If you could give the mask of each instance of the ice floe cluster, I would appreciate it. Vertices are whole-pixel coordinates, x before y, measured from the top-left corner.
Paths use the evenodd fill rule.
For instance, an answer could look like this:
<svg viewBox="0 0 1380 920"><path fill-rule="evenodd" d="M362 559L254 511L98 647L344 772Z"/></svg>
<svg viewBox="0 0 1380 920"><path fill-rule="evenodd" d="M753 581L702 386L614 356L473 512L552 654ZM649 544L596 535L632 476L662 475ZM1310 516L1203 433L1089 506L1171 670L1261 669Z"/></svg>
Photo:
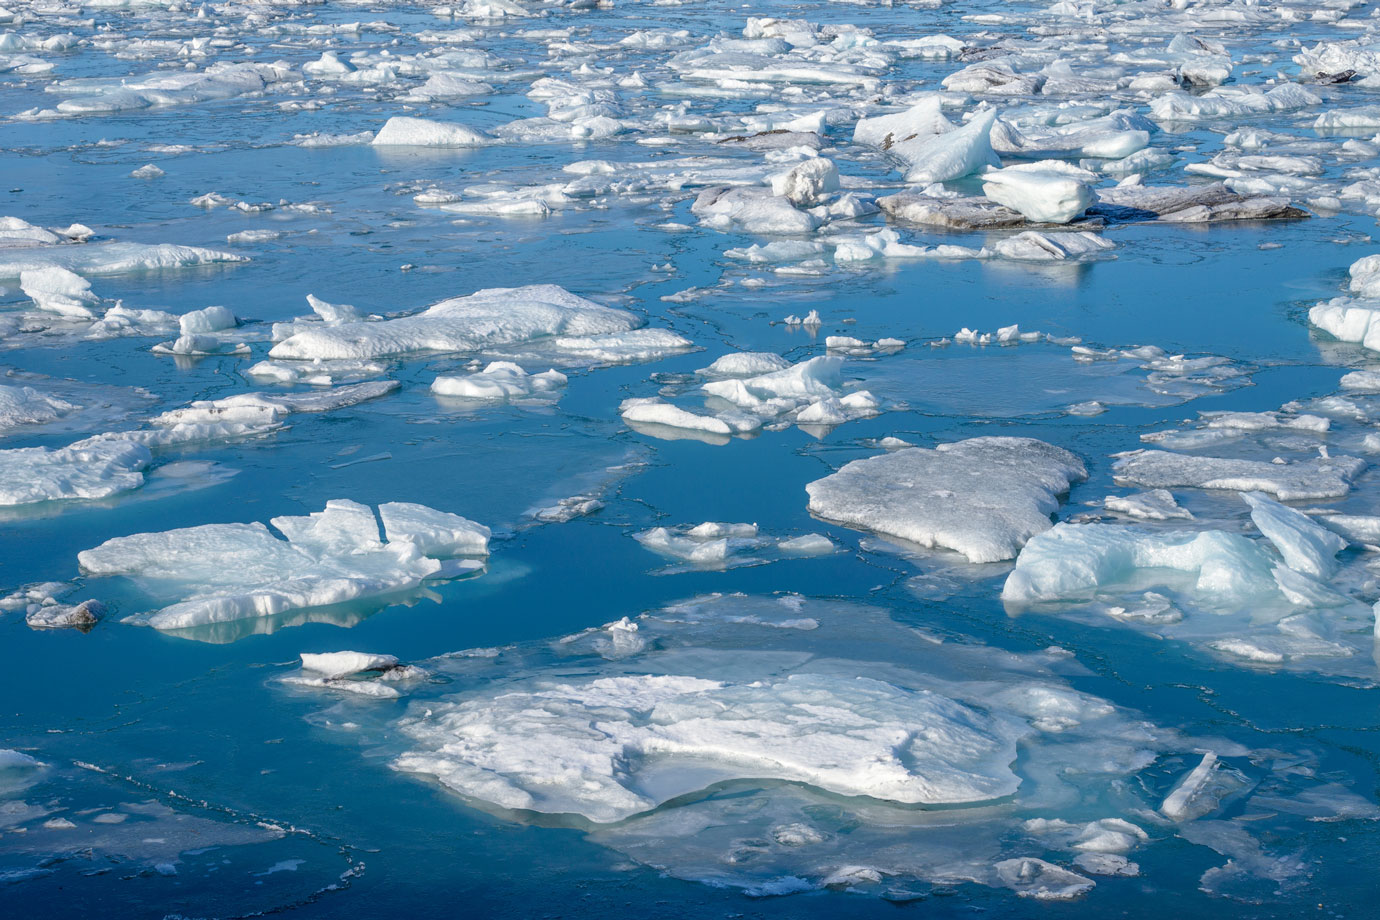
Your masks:
<svg viewBox="0 0 1380 920"><path fill-rule="evenodd" d="M976 883L1039 899L1070 899L1092 891L1100 878L1141 874L1140 858L1176 838L1207 853L1206 887L1272 887L1297 875L1295 857L1263 840L1286 814L1373 815L1376 808L1355 793L1273 764L1272 756L1219 739L1188 737L1069 685L1079 668L1061 648L1015 655L956 637L905 628L876 607L792 596L711 595L550 641L453 653L421 663L445 684L416 684L406 716L352 710L370 737L396 752L394 768L438 783L509 819L573 823L597 842L669 874L762 895L840 888L905 900L941 886ZM303 674L356 674L373 667L386 677L396 658L344 654L303 657Z"/></svg>

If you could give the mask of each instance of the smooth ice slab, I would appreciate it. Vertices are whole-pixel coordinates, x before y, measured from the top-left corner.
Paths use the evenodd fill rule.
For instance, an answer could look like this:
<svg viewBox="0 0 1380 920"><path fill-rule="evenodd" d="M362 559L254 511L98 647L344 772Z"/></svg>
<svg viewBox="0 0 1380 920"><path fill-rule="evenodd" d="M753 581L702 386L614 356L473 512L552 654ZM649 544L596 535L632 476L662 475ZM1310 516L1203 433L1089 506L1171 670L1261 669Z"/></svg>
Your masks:
<svg viewBox="0 0 1380 920"><path fill-rule="evenodd" d="M598 823L619 821L721 780L744 777L806 783L844 795L864 795L906 803L949 804L981 802L1012 793L1020 783L1010 768L1022 730L1016 725L925 690L907 690L878 680L797 674L778 681L719 681L679 675L632 675L510 689L502 695L440 705L431 717L417 720L406 729L421 747L398 759L398 769L434 775L450 788L508 808L578 814Z"/></svg>
<svg viewBox="0 0 1380 920"><path fill-rule="evenodd" d="M1197 456L1150 450L1139 450L1120 455L1112 469L1117 481L1152 489L1193 488L1267 493L1282 501L1340 498L1350 492L1352 480L1367 466L1366 461L1353 457L1322 457L1291 462L1274 462Z"/></svg>
<svg viewBox="0 0 1380 920"><path fill-rule="evenodd" d="M144 471L153 459L146 447L127 441L89 442L58 449L37 447L0 450L0 506L17 506L49 501L100 499L139 488L144 482Z"/></svg>
<svg viewBox="0 0 1380 920"><path fill-rule="evenodd" d="M1072 483L1088 475L1081 461L1068 451L1030 438L982 437L927 448L909 448L849 463L834 474L807 485L810 511L826 519L896 537L921 546L954 549L976 564L1014 558L1028 539L1052 526L1049 517Z"/></svg>

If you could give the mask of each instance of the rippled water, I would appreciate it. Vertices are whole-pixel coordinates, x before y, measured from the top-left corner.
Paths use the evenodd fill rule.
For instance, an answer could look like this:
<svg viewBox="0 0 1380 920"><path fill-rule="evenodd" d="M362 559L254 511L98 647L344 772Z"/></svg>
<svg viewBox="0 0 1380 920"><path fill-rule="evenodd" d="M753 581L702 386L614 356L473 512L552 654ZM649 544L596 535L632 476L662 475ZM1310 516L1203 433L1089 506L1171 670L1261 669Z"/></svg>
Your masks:
<svg viewBox="0 0 1380 920"><path fill-rule="evenodd" d="M1313 78L1300 47L1370 37L1368 7L1236 4L514 4L506 17L390 4L14 4L0 11L0 212L39 228L90 227L92 239L33 249L0 241L0 261L90 251L110 241L204 247L248 261L85 275L101 304L173 313L173 324L108 339L36 307L17 277L0 277L0 384L29 387L78 407L0 431L0 449L49 447L132 428L199 399L315 392L249 374L313 296L372 315L406 314L486 288L552 283L689 342L624 364L545 337L479 352L386 354L363 377L399 381L396 392L333 411L285 415L279 427L155 449L142 487L101 498L0 507L0 594L45 582L74 583L62 603L97 598L109 611L92 630L30 628L21 603L0 614L0 904L12 916L485 915L882 915L897 906L946 914L1364 916L1377 849L1376 657L1366 617L1380 593L1373 547L1356 532L1324 580L1341 599L1316 613L1347 651L1275 661L1246 660L1210 642L1259 634L1299 608L1255 601L1224 611L1158 571L1127 590L1020 610L1001 603L1011 560L980 564L811 516L805 486L900 439L925 447L981 436L1036 438L1070 451L1087 467L1052 518L1127 523L1100 504L1139 487L1114 480L1113 455L1145 447L1253 461L1375 455L1376 396L1329 402L1347 370L1375 367L1373 353L1309 326L1308 308L1345 292L1348 266L1373 251L1375 128L1314 129L1320 113L1365 113L1371 98L1362 60L1355 84L1305 84L1318 100L1296 109L1152 124L1149 145L1177 158L1143 175L1147 186L1206 183L1183 167L1247 149L1230 132L1274 132L1257 153L1319 159L1306 176L1268 168L1244 177L1308 210L1306 220L1082 225L1116 246L1095 260L883 258L851 263L827 256L835 241L892 226L907 245L988 247L1023 230L947 231L868 214L798 235L717 230L690 210L703 186L761 185L795 157L723 141L824 112L820 150L867 200L909 189L884 151L851 140L857 118L901 110L984 58L1032 75L1058 59L1111 85L1069 94L953 92L944 105L954 123L986 102L1026 131L1122 109L1144 118L1174 89L1129 86L1179 32L1226 46L1233 88ZM331 500L423 503L493 529L484 569L339 603L165 631L126 622L194 594L195 585L83 574L76 556L115 537L318 512ZM760 431L733 437L624 422L622 400L657 396L697 414L724 410L701 394L696 371L736 351L842 358L837 394L868 390L881 409L830 428L773 416ZM809 20L820 46L763 40L751 54L806 57L826 73L776 83L696 77L683 55L742 34L749 15ZM292 683L303 651L389 654L428 673L385 700ZM569 376L555 396L495 403L432 395L431 381L501 359ZM280 61L281 80L117 109L122 79ZM462 124L500 139L473 149L298 144L299 136L371 133L398 114ZM1193 518L1141 525L1240 534L1274 562L1237 491L1170 486ZM755 522L759 536L707 560L653 554L633 535L703 522ZM1147 836L1112 850L1140 866L1133 878L1089 871L1075 837L1108 818L1133 824ZM1147 434L1209 431L1210 412L1279 412L1328 418L1327 432L1280 428L1157 442ZM176 315L223 304L239 319L210 356L155 354L177 336ZM894 756L900 787L873 786L813 744L868 735L864 758ZM914 774L966 767L990 787L975 797L904 799ZM1362 471L1342 497L1288 503L1313 514L1380 515L1374 471ZM557 769L585 737L614 738L607 786ZM1106 613L1160 590L1187 613L1181 628ZM829 242L820 255L752 263L727 251L797 239ZM484 758L530 757L528 779L486 784L463 772ZM493 91L428 103L415 94L437 69ZM1016 746L975 761L944 732L960 722ZM1221 763L1188 813L1165 803L1210 751ZM925 61L893 43L941 33L969 51ZM1039 341L983 347L954 337L1016 324ZM707 684L647 713L666 674ZM536 513L571 497L604 504L563 522ZM795 555L777 544L809 533L827 536L833 551ZM827 336L902 340L901 348L826 349ZM588 198L557 191L582 174L613 177ZM518 200L542 216L446 211ZM308 66L326 51L355 68L343 78ZM556 700L544 728L522 716L544 692ZM639 803L611 821L600 803L631 790ZM612 111L526 123L583 102ZM819 693L790 710L780 689L805 683ZM1188 374L1163 358L1216 356ZM589 687L622 677L629 683L606 700ZM982 181L966 175L947 189L978 196ZM1065 872L1029 881L1029 858ZM850 694L882 685L875 712ZM82 111L44 112L63 99L89 99ZM819 325L783 324L816 309Z"/></svg>

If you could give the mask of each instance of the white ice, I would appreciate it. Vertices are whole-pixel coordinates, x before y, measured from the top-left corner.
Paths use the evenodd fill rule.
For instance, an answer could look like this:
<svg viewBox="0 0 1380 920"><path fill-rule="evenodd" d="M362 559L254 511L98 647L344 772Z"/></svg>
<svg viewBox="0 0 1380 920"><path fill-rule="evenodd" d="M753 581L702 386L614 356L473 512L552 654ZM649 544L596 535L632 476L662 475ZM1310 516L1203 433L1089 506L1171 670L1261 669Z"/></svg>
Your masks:
<svg viewBox="0 0 1380 920"><path fill-rule="evenodd" d="M806 485L810 511L825 519L891 536L922 546L953 549L975 563L1013 559L1027 541L1051 527L1050 516L1072 483L1087 477L1083 463L1071 453L1033 438L982 437L925 448L908 448L848 463L834 474Z"/></svg>

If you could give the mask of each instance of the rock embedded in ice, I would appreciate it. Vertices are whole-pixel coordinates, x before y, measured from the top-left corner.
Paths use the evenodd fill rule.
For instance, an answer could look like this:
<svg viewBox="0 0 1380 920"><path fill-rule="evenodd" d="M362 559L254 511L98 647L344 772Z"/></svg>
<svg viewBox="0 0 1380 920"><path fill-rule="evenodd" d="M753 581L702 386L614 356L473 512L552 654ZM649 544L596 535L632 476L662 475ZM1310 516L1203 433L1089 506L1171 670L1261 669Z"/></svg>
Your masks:
<svg viewBox="0 0 1380 920"><path fill-rule="evenodd" d="M72 628L85 632L93 628L106 614L106 606L99 601L92 599L74 605L58 604L42 604L30 609L26 615L26 624L34 629L51 629Z"/></svg>
<svg viewBox="0 0 1380 920"><path fill-rule="evenodd" d="M1221 184L1181 186L1120 186L1098 190L1096 202L1089 208L1089 214L1117 222L1154 221L1193 223L1233 220L1295 219L1309 217L1307 212L1293 206L1287 198L1271 196L1245 196L1237 194Z"/></svg>
<svg viewBox="0 0 1380 920"><path fill-rule="evenodd" d="M807 485L810 511L825 519L895 537L923 547L953 549L975 563L1014 559L1028 540L1050 528L1050 517L1073 482L1087 478L1083 463L1068 451L1031 438L983 437L940 445L934 449L908 448L848 463L836 473Z"/></svg>
<svg viewBox="0 0 1380 920"><path fill-rule="evenodd" d="M431 147L475 147L490 144L493 140L481 132L462 125L404 116L394 116L379 130L372 141L372 146Z"/></svg>
<svg viewBox="0 0 1380 920"><path fill-rule="evenodd" d="M1115 481L1153 489L1194 488L1266 493L1281 501L1326 499L1343 497L1350 491L1352 481L1367 465L1364 460L1344 456L1316 458L1285 463L1197 456L1150 450L1139 450L1120 455L1112 467Z"/></svg>
<svg viewBox="0 0 1380 920"><path fill-rule="evenodd" d="M894 219L926 226L935 226L956 229L999 229L1026 224L1026 217L1018 211L994 203L984 198L940 198L913 192L901 192L878 198L877 203L885 214Z"/></svg>

